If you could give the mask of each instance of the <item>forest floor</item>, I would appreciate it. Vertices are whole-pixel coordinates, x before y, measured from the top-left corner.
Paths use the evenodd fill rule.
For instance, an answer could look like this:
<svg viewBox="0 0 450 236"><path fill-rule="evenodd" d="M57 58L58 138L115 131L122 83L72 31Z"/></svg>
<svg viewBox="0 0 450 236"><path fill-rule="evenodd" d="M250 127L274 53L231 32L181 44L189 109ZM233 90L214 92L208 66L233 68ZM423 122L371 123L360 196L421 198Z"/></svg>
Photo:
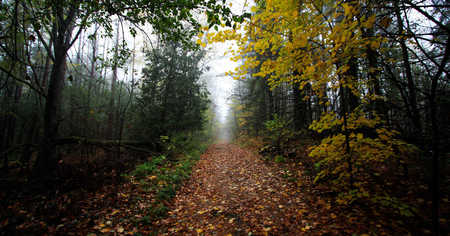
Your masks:
<svg viewBox="0 0 450 236"><path fill-rule="evenodd" d="M190 178L177 187L178 191L165 200L158 200L158 193L145 186L165 185L164 176L147 175L140 180L128 176L121 181L104 184L100 188L89 190L82 188L62 193L25 195L2 202L5 206L0 211L0 235L185 235L409 235L412 229L412 236L432 233L416 227L407 228L412 225L403 219L397 220L382 214L368 214L368 210L361 206L356 205L348 206L336 205L327 190L319 189L312 184L301 161L301 157L281 163L263 159L255 150L228 143L218 143L210 146L202 155L193 167ZM111 176L120 176L118 172L111 170ZM6 195L0 194L0 199L8 199ZM180 165L175 163L169 169Z"/></svg>
<svg viewBox="0 0 450 236"><path fill-rule="evenodd" d="M178 192L175 198L168 217L157 222L160 234L171 235L291 235L337 235L357 233L362 234L370 226L363 221L359 221L355 218L349 220L340 218L331 203L313 194L307 183L300 184L296 177L293 182L288 176L293 176L288 169L273 162L266 162L259 156L250 151L233 144L223 144L211 145L193 169L192 177ZM382 229L378 234L383 235ZM297 172L301 174L297 167Z"/></svg>
<svg viewBox="0 0 450 236"><path fill-rule="evenodd" d="M262 234L266 233L277 234L281 233L295 235L308 231L319 226L316 222L309 217L301 217L303 213L310 212L309 207L303 196L302 191L281 177L280 171L267 165L257 156L233 144L215 144L210 147L195 167L191 179L182 188L175 197L173 208L169 213L169 217L160 223L162 228L166 228L167 234L188 234L203 233L207 235L217 234L222 235L230 234L235 235Z"/></svg>

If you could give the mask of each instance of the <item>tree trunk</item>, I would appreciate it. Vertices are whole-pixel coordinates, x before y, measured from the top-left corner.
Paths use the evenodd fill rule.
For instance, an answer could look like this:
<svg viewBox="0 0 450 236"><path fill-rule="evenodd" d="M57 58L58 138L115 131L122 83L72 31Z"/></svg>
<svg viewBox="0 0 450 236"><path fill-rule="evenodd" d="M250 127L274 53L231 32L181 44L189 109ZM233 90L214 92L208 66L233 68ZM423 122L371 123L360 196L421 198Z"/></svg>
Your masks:
<svg viewBox="0 0 450 236"><path fill-rule="evenodd" d="M440 216L440 149L440 132L438 120L438 109L436 100L438 81L441 76L448 61L450 56L450 43L449 39L447 39L445 51L443 58L437 72L433 77L431 86L430 97L429 97L432 128L432 182L431 186L432 192L432 216L433 232L436 236L440 235L439 214Z"/></svg>
<svg viewBox="0 0 450 236"><path fill-rule="evenodd" d="M62 101L62 92L64 85L64 80L66 69L66 51L64 43L56 41L54 44L55 59L51 73L47 97L45 106L44 121L44 136L41 143L41 149L35 166L34 175L37 176L45 176L52 175L55 170L57 161L57 156L55 140L58 138L58 119Z"/></svg>
<svg viewBox="0 0 450 236"><path fill-rule="evenodd" d="M53 66L52 66L45 105L44 118L43 127L44 125L44 137L42 138L39 153L34 167L33 174L36 177L40 177L45 180L55 175L55 171L57 164L57 153L55 141L58 137L58 132L59 118L62 101L62 91L64 87L64 82L66 70L66 64L67 54L72 42L72 33L74 26L73 18L74 20L78 12L78 6L73 6L67 11L67 15L64 14L65 10L62 4L57 3L53 6L52 11L55 17L55 22L53 22L52 33L53 53L54 57ZM49 50L48 54L52 54Z"/></svg>
<svg viewBox="0 0 450 236"><path fill-rule="evenodd" d="M297 82L293 85L294 105L294 122L295 128L296 130L300 130L306 127L307 125L306 119L307 111L307 105L304 100L304 91L300 90L300 86Z"/></svg>
<svg viewBox="0 0 450 236"><path fill-rule="evenodd" d="M411 65L409 59L409 55L405 40L402 36L404 32L403 21L401 15L398 1L394 1L394 8L397 20L399 37L398 38L401 47L404 71L407 79L408 91L409 97L408 95L408 100L410 108L410 112L409 116L414 126L413 137L415 137L417 142L421 143L422 131L422 127L420 119L420 116L417 105L416 90L415 84L413 79Z"/></svg>
<svg viewBox="0 0 450 236"><path fill-rule="evenodd" d="M87 80L88 85L87 94L86 110L85 114L86 118L84 120L84 132L83 132L85 136L90 136L95 135L95 131L94 133L89 127L90 125L89 121L91 117L91 98L93 83L97 82L96 81L95 75L96 77L96 68L97 48L97 44L96 33L98 29L97 23L95 26L94 38L92 41L92 53L91 62L88 81Z"/></svg>
<svg viewBox="0 0 450 236"><path fill-rule="evenodd" d="M113 75L111 85L111 95L109 107L108 123L107 132L107 138L114 139L116 138L115 131L113 124L115 120L115 98L117 75L117 71L118 67L117 62L113 65ZM114 57L116 57L116 59L118 55L119 37L119 22L117 22L117 28L115 46L115 50Z"/></svg>
<svg viewBox="0 0 450 236"><path fill-rule="evenodd" d="M35 138L36 131L38 128L39 120L39 116L37 112L33 112L32 116L31 117L31 122L29 129L26 131L28 135L25 138L25 145L21 155L20 160L22 164L21 171L22 174L28 173L29 169L29 162L31 158L32 152L31 145L32 147L33 141L34 136Z"/></svg>
<svg viewBox="0 0 450 236"><path fill-rule="evenodd" d="M383 102L380 97L382 94L380 85L379 80L379 75L378 64L377 51L373 49L370 45L366 45L366 52L368 64L368 74L369 94L375 97L375 100L371 100L369 107L371 111L375 111L379 115L386 119L387 113ZM365 40L371 40L375 35L374 28L370 28L363 31L363 36ZM366 18L370 17L373 13L371 9L373 3L369 2L367 6Z"/></svg>

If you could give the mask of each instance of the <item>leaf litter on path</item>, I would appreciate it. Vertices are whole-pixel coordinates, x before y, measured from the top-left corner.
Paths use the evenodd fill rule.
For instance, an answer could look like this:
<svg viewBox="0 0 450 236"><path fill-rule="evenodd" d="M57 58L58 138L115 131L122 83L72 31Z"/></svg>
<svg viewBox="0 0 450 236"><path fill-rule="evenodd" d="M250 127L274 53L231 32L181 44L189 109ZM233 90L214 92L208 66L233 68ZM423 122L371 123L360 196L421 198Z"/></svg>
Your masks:
<svg viewBox="0 0 450 236"><path fill-rule="evenodd" d="M308 213L314 208L308 209L307 205L303 200L303 196L295 183L288 182L277 174L278 170L266 163L254 154L233 144L214 144L204 153L194 169L191 177L178 192L173 203L173 207L169 212L169 216L159 222L160 234L173 235L199 234L210 235L289 235L310 234L318 224L306 216L316 216L317 214Z"/></svg>

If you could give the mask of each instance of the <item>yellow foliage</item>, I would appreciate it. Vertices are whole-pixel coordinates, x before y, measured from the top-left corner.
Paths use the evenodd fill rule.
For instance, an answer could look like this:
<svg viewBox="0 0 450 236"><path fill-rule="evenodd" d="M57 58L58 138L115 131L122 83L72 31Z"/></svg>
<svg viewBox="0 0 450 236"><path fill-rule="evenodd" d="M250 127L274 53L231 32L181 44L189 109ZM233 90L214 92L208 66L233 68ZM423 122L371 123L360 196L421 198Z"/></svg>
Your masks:
<svg viewBox="0 0 450 236"><path fill-rule="evenodd" d="M229 50L233 61L243 63L233 71L227 73L235 79L245 79L250 73L254 77L266 79L272 90L283 83L299 83L299 89L303 89L307 84L319 98L319 103L328 105L327 94L331 91L337 93L342 88L348 88L353 94L361 99L362 107L347 112L345 125L343 115L332 112L323 113L320 118L312 123L309 128L319 133L330 134L320 144L312 147L309 154L320 171L314 181L329 180L336 190L345 194L339 195L338 202L344 204L350 203L357 198L375 198L368 188L368 182L359 176L364 176L363 171L367 171L413 150L410 145L396 138L397 132L388 128L380 117L370 111L364 110L362 106L367 105L375 99L382 99L366 92L373 81L366 78L356 78L350 74L350 62L356 58L367 58L367 49L382 52L385 39L378 35L365 36L364 32L374 27L377 20L375 15L363 16L360 12L361 6L370 7L367 1L357 0L348 1L312 0L299 1L295 0L266 0L264 4L258 4L250 10L255 14L236 28L206 34L207 42L223 42L227 40L235 40L238 50ZM244 105L235 105L239 126L245 126L250 115ZM386 28L391 24L391 18L378 19L380 26ZM349 190L348 182L351 177L355 177L353 189ZM371 68L371 72L375 72L378 68Z"/></svg>

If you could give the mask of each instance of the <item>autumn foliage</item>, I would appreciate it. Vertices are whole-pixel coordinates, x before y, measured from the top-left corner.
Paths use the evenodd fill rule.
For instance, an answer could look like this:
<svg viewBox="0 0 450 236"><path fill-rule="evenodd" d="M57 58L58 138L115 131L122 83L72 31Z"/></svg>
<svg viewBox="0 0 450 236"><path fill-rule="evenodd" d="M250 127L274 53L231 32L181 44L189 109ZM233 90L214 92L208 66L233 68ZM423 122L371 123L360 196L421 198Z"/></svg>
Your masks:
<svg viewBox="0 0 450 236"><path fill-rule="evenodd" d="M304 94L302 99L317 107L319 116L310 123L309 129L320 136L320 142L310 147L309 158L314 164L315 177L314 183L328 185L336 194L336 203L350 205L356 201L370 206L374 209L393 209L398 215L411 216L415 214L414 207L407 205L384 190L383 178L391 171L407 171L405 164L407 159L420 153L417 147L403 140L401 133L392 126L392 122L387 120L388 115L386 92L381 89L381 72L384 68L378 55L390 54L389 39L380 33L391 28L392 19L380 14L380 5L373 1L356 0L346 1L315 0L307 1L281 0L277 1L259 1L251 8L252 18L235 28L199 34L208 42L222 42L228 40L235 40L237 47L228 51L233 55L232 60L241 62L240 66L227 74L240 81L248 81L251 92L257 79L262 80L270 87L269 97L273 100L273 91L281 87L281 91L288 85ZM257 114L251 106L241 102L237 111L242 131L248 134L248 124ZM266 125L280 118L276 115L270 114ZM270 134L274 127L269 125L268 130ZM280 147L279 139L274 146ZM273 111L271 99L269 107Z"/></svg>

